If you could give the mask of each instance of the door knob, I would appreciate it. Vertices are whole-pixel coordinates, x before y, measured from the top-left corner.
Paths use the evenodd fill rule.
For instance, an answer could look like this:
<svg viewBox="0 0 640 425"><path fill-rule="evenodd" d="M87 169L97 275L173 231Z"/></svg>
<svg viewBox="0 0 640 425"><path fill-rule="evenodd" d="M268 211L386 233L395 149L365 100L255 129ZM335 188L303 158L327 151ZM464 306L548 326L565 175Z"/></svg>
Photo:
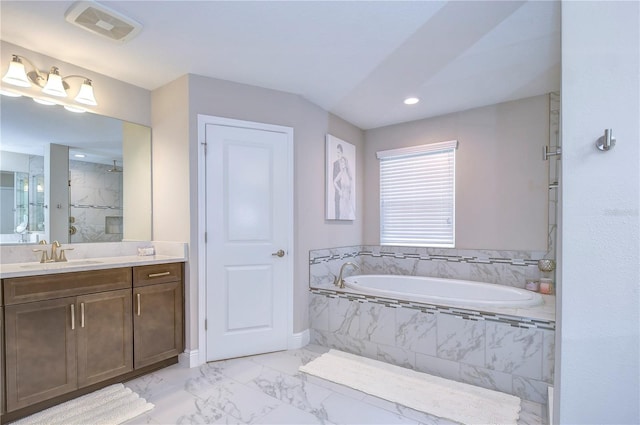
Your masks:
<svg viewBox="0 0 640 425"><path fill-rule="evenodd" d="M276 252L271 254L272 256L283 257L285 254L284 250L281 249Z"/></svg>

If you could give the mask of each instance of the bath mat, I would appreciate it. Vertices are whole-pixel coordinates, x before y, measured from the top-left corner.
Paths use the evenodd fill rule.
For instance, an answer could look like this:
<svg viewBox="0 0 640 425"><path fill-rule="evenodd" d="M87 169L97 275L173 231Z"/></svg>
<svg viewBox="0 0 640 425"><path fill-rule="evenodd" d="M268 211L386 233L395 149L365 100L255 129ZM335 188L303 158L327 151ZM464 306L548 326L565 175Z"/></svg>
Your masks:
<svg viewBox="0 0 640 425"><path fill-rule="evenodd" d="M37 413L12 423L12 425L34 425L38 424L55 425L115 425L120 424L152 409L154 405L148 402L130 389L121 384L115 384Z"/></svg>
<svg viewBox="0 0 640 425"><path fill-rule="evenodd" d="M442 378L336 350L331 350L307 364L300 367L300 371L353 388L374 396L420 411L465 424L516 424L519 417L520 408L520 398L499 392Z"/></svg>

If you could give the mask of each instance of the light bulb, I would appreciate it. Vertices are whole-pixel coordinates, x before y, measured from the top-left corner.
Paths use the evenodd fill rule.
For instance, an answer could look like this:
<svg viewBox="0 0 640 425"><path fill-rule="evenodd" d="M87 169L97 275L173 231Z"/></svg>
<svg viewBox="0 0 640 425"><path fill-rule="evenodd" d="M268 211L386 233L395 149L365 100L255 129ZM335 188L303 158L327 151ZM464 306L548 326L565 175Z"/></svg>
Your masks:
<svg viewBox="0 0 640 425"><path fill-rule="evenodd" d="M94 95L93 90L92 83L90 79L86 79L81 86L78 94L75 98L76 102L88 105L95 106L97 105Z"/></svg>
<svg viewBox="0 0 640 425"><path fill-rule="evenodd" d="M42 90L42 92L53 96L63 97L67 96L59 71L57 67L52 67L50 72L48 76L47 82L45 86Z"/></svg>
<svg viewBox="0 0 640 425"><path fill-rule="evenodd" d="M12 60L10 63L8 71L2 79L6 83L22 87L31 87L31 83L28 78L26 72L24 65L21 60L17 55L13 55Z"/></svg>

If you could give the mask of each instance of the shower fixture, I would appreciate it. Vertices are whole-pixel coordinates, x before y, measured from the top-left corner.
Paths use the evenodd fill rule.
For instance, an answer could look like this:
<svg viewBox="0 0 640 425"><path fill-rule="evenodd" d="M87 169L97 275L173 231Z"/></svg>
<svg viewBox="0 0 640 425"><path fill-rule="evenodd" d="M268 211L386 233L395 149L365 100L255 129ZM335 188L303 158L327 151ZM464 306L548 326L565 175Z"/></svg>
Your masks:
<svg viewBox="0 0 640 425"><path fill-rule="evenodd" d="M123 172L123 170L122 168L118 169L116 162L116 160L113 160L113 168L106 170L109 172L115 173L119 173Z"/></svg>

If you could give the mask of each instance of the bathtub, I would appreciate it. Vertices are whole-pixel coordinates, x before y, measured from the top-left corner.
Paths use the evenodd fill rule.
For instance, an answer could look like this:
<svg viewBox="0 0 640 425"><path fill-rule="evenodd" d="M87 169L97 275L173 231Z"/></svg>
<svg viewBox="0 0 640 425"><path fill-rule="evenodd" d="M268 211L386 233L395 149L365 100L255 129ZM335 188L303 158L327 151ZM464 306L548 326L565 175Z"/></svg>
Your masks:
<svg viewBox="0 0 640 425"><path fill-rule="evenodd" d="M346 287L361 293L430 304L437 304L458 306L497 307L506 307L523 308L536 306L543 303L543 299L540 294L523 289L502 285L485 283L463 280L440 278L397 275L354 275L344 279Z"/></svg>

